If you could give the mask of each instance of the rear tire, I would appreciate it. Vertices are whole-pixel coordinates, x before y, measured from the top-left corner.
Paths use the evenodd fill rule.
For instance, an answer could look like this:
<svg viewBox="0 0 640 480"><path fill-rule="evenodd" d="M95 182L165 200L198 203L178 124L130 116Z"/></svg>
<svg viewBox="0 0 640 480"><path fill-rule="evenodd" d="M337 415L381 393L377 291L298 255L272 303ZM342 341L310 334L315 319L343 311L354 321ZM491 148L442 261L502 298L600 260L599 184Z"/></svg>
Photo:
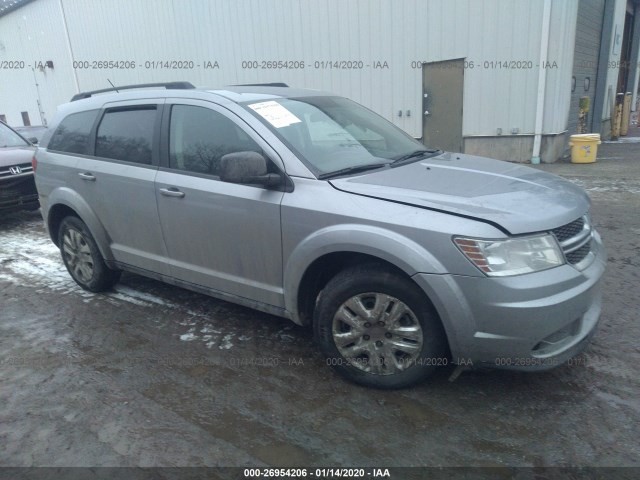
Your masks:
<svg viewBox="0 0 640 480"><path fill-rule="evenodd" d="M111 288L120 279L121 271L108 268L93 237L89 231L85 223L75 216L68 216L61 222L58 234L58 241L63 261L69 273L76 283L84 289L93 292L100 292Z"/></svg>
<svg viewBox="0 0 640 480"><path fill-rule="evenodd" d="M448 364L446 336L438 316L425 294L410 280L381 265L369 264L353 267L343 271L330 280L320 295L314 313L314 335L329 365L349 380L370 387L386 389L403 388L422 382L434 372L437 366Z"/></svg>

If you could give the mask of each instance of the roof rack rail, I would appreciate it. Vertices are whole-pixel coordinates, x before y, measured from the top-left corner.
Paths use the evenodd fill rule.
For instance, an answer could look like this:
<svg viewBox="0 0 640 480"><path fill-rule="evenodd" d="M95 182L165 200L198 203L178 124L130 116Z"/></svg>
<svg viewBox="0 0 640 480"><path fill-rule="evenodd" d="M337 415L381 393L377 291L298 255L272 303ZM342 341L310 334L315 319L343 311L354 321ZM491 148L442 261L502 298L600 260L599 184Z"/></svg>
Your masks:
<svg viewBox="0 0 640 480"><path fill-rule="evenodd" d="M177 82L153 83L121 86L79 93L70 98L72 102L78 100L89 98L93 95L103 93L131 89L155 87L163 87L167 89L192 89L197 88L189 82L183 81Z"/></svg>
<svg viewBox="0 0 640 480"><path fill-rule="evenodd" d="M255 86L276 87L289 87L289 85L285 83L279 82L276 82L272 83L260 83L246 84L242 84L230 85L233 86Z"/></svg>

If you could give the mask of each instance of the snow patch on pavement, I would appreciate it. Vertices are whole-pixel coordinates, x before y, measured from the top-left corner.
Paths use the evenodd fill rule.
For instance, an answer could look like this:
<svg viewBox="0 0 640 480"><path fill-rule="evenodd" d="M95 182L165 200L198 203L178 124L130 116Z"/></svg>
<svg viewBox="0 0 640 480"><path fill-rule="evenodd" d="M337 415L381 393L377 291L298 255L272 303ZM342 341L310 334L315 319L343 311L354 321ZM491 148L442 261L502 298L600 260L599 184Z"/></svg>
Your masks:
<svg viewBox="0 0 640 480"><path fill-rule="evenodd" d="M625 193L636 194L640 194L640 185L637 181L631 182L616 180L593 179L585 180L582 176L581 178L571 177L564 177L567 179L576 184L590 193L605 193L620 194Z"/></svg>
<svg viewBox="0 0 640 480"><path fill-rule="evenodd" d="M619 137L618 140L606 140L601 143L608 144L631 143L640 143L640 137Z"/></svg>
<svg viewBox="0 0 640 480"><path fill-rule="evenodd" d="M137 305L147 307L151 306L151 304L145 301L140 300L135 297L122 294L123 293L105 293L110 299L114 299L119 300Z"/></svg>
<svg viewBox="0 0 640 480"><path fill-rule="evenodd" d="M44 286L63 294L67 294L80 289L71 278L62 262L58 248L45 236L38 238L33 233L11 232L4 232L2 237L3 241L0 247L0 264L2 268L1 274L8 277L4 279L17 283L27 282L39 286Z"/></svg>
<svg viewBox="0 0 640 480"><path fill-rule="evenodd" d="M233 343L231 341L234 335L235 334L227 334L222 338L222 342L219 346L218 348L227 350L232 348L233 347Z"/></svg>
<svg viewBox="0 0 640 480"><path fill-rule="evenodd" d="M113 288L115 290L124 296L126 296L134 298L144 302L146 304L154 304L162 306L166 306L174 308L177 308L178 306L158 296L138 291L129 287L122 285L117 285Z"/></svg>
<svg viewBox="0 0 640 480"><path fill-rule="evenodd" d="M114 287L114 291L96 294L81 289L72 279L63 263L59 250L47 235L30 227L35 225L26 224L27 231L3 231L0 246L0 280L16 284L25 284L39 287L38 291L53 290L64 295L72 294L81 297L86 304L101 299L115 306L121 306L126 303L148 308L161 308L181 311L183 317L178 324L189 328L188 332L178 336L181 341L202 341L209 349L217 344L220 349L228 350L233 347L232 339L237 334L223 332L223 330L214 328L212 317L205 312L199 312L185 306L174 303L159 296L137 290L128 286L119 284Z"/></svg>

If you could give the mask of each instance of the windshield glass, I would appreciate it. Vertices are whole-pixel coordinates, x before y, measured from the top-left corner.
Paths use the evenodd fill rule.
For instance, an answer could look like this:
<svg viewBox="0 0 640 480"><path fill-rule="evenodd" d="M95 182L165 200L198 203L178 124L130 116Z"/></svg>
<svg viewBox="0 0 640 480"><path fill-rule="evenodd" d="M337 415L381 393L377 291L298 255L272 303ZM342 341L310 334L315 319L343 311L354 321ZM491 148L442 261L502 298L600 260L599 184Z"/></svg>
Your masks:
<svg viewBox="0 0 640 480"><path fill-rule="evenodd" d="M4 124L0 123L0 148L8 147L12 147L25 146L29 145L28 143Z"/></svg>
<svg viewBox="0 0 640 480"><path fill-rule="evenodd" d="M244 106L268 127L306 162L316 174L323 174L366 165L387 165L392 161L417 150L426 150L425 146L386 120L357 103L342 97L313 97L277 99L248 104Z"/></svg>

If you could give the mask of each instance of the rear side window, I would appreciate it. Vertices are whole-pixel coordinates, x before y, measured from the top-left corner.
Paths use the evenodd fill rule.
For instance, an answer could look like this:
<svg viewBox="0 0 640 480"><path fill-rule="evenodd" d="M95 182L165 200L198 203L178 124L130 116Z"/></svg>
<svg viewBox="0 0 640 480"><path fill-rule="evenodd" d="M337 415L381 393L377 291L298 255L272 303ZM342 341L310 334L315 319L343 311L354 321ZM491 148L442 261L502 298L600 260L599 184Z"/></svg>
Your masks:
<svg viewBox="0 0 640 480"><path fill-rule="evenodd" d="M96 156L142 164L152 164L152 149L153 135L156 118L156 106L147 107L143 108L107 110L98 127L95 152Z"/></svg>
<svg viewBox="0 0 640 480"><path fill-rule="evenodd" d="M193 172L218 176L219 172L220 160L225 154L246 151L254 151L262 154L262 149L238 126L232 121L220 113L203 107L184 105L174 105L171 112L169 147L170 161L171 168Z"/></svg>
<svg viewBox="0 0 640 480"><path fill-rule="evenodd" d="M91 130L99 111L97 110L92 110L79 113L72 114L63 119L55 131L48 144L47 149L67 153L89 154L90 138Z"/></svg>

